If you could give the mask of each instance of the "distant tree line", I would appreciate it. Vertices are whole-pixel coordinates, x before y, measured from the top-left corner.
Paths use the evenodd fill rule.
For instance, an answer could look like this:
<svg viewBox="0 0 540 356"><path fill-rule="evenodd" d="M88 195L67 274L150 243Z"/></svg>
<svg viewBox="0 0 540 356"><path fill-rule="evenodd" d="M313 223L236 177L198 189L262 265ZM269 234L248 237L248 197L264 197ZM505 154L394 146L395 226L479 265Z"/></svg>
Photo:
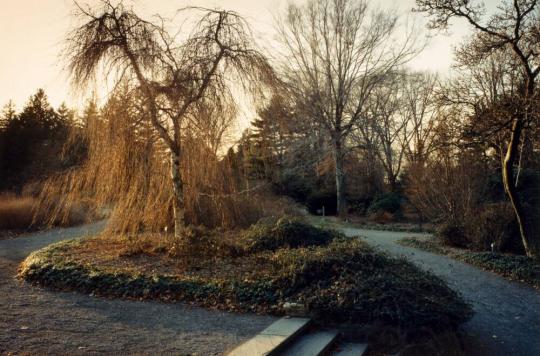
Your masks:
<svg viewBox="0 0 540 356"><path fill-rule="evenodd" d="M31 96L21 111L17 112L14 105L11 101L4 106L0 114L0 190L20 191L25 185L31 182L37 182L52 174L62 171L77 163L81 158L82 150L63 151L73 129L80 126L81 122L77 120L75 113L64 104L56 109L52 108L44 91L40 88L35 94Z"/></svg>

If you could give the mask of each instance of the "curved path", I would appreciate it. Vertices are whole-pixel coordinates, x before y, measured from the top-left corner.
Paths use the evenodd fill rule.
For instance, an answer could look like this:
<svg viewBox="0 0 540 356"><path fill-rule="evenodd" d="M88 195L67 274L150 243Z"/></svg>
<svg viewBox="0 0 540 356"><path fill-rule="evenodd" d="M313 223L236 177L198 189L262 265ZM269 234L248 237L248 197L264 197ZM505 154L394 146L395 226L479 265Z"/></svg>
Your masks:
<svg viewBox="0 0 540 356"><path fill-rule="evenodd" d="M256 334L276 319L265 316L235 314L190 307L183 304L167 304L156 302L144 302L101 299L79 294L51 292L19 282L14 277L18 265L30 252L57 241L73 238L99 231L103 226L99 223L82 227L52 230L9 240L0 240L0 354L62 354L66 355L117 354L182 354L213 355L222 353Z"/></svg>
<svg viewBox="0 0 540 356"><path fill-rule="evenodd" d="M349 227L342 227L343 232L348 236L360 236L372 245L393 254L400 255L413 262L423 269L429 270L443 279L455 290L460 292L465 299L472 304L475 311L474 317L464 325L464 331L471 336L470 344L467 348L467 354L480 355L536 356L540 355L540 292L523 284L509 281L492 273L483 271L474 267L447 257L396 244L397 240L409 236L427 237L427 234L366 230Z"/></svg>

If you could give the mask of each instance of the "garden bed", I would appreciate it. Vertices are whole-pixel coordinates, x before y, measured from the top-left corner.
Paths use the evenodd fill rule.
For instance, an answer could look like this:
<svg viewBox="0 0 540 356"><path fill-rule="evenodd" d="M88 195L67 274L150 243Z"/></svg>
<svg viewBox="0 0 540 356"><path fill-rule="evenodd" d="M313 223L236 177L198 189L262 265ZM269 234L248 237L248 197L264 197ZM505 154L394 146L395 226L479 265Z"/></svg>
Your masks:
<svg viewBox="0 0 540 356"><path fill-rule="evenodd" d="M435 329L453 329L470 318L472 309L440 279L402 259L397 259L375 251L357 239L349 239L338 233L314 228L296 221L282 219L276 222L258 224L246 232L236 234L212 232L196 233L185 243L170 244L170 238L158 235L140 236L136 239L114 236L93 237L55 244L32 254L21 265L19 277L27 281L56 289L76 291L101 296L134 299L157 299L165 301L181 301L211 308L233 311L264 313L279 315L286 314L285 303L293 303L304 306L307 313L316 320L362 324L381 323L404 330Z"/></svg>
<svg viewBox="0 0 540 356"><path fill-rule="evenodd" d="M523 282L528 284L540 290L540 263L526 256L509 254L463 250L448 247L433 239L428 239L413 237L407 237L397 242L401 245L420 249L429 252L448 256L450 257L475 266L487 271L493 272L511 280Z"/></svg>

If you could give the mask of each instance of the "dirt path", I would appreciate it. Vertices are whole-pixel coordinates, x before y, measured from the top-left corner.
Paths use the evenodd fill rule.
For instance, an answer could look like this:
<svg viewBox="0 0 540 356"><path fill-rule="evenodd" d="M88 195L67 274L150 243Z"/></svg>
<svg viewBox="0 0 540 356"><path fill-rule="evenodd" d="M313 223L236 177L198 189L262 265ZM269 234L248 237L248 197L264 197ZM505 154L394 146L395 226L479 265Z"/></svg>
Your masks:
<svg viewBox="0 0 540 356"><path fill-rule="evenodd" d="M0 354L19 353L40 355L47 354L171 354L175 355L193 353L199 355L211 355L220 354L254 335L274 321L272 317L252 315L242 315L202 309L179 304L171 304L100 299L74 293L63 293L51 292L16 281L13 277L20 262L31 252L51 243L98 231L101 227L100 223L83 227L53 230L24 237L0 241Z"/></svg>
<svg viewBox="0 0 540 356"><path fill-rule="evenodd" d="M349 236L361 236L369 243L393 254L402 255L424 269L429 270L447 281L451 288L460 292L466 300L472 303L476 314L464 327L465 331L474 339L474 350L470 350L471 354L526 356L540 356L540 293L534 289L525 285L508 281L494 274L480 270L467 264L442 256L399 245L395 241L408 236L427 236L422 234L382 231L365 230L348 227L343 227L344 233Z"/></svg>

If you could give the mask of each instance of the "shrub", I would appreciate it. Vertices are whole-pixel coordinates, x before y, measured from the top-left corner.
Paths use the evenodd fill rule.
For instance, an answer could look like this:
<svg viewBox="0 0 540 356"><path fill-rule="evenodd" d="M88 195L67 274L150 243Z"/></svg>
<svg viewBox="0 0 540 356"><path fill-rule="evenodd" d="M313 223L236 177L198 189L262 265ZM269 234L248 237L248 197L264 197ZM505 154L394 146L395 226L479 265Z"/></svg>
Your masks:
<svg viewBox="0 0 540 356"><path fill-rule="evenodd" d="M468 247L476 250L487 251L491 251L491 243L494 243L494 247L496 251L509 252L523 254L524 252L519 233L519 229L517 224L513 210L509 203L503 202L498 203L486 204L478 213L474 218L469 219L467 233L471 242Z"/></svg>
<svg viewBox="0 0 540 356"><path fill-rule="evenodd" d="M381 212L387 212L396 215L400 214L402 198L401 194L395 192L391 192L376 196L368 210L368 215L369 215Z"/></svg>
<svg viewBox="0 0 540 356"><path fill-rule="evenodd" d="M483 251L490 251L492 242L496 251L517 253L522 254L524 252L513 210L509 203L503 202L485 204L478 207L475 215L469 214L458 220L449 220L440 224L438 229L437 234L443 244L448 246Z"/></svg>
<svg viewBox="0 0 540 356"><path fill-rule="evenodd" d="M279 181L274 184L275 189L278 194L282 194L290 197L299 202L305 202L307 198L312 192L312 182L307 180L303 177L299 175L293 174L285 174Z"/></svg>
<svg viewBox="0 0 540 356"><path fill-rule="evenodd" d="M348 205L347 205L349 213L359 215L366 215L368 209L373 199L372 197L361 197L359 198L352 198L354 199L349 198L348 201Z"/></svg>
<svg viewBox="0 0 540 356"><path fill-rule="evenodd" d="M395 219L394 215L393 214L386 211L378 211L378 212L370 214L368 218L369 218L370 221L378 223L383 225L394 221Z"/></svg>
<svg viewBox="0 0 540 356"><path fill-rule="evenodd" d="M460 223L453 221L448 221L450 222L445 222L440 225L437 230L437 235L441 240L444 245L463 248L467 246L469 242L466 235L465 229Z"/></svg>
<svg viewBox="0 0 540 356"><path fill-rule="evenodd" d="M245 232L242 238L243 247L246 252L250 253L268 250L272 251L283 247L293 248L323 245L327 244L334 238L344 236L337 231L327 230L315 227L302 221L298 218L288 217L284 217L277 219L265 219L260 221Z"/></svg>

